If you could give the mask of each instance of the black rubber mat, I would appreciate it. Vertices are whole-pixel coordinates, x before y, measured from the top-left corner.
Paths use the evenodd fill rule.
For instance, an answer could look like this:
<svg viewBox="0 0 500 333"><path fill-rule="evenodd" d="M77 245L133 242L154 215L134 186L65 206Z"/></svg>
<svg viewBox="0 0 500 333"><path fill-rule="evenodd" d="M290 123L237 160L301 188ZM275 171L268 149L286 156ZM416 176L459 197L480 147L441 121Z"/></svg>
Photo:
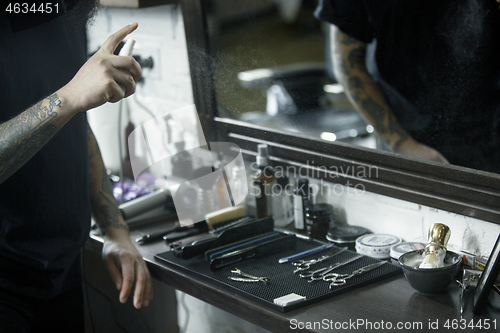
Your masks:
<svg viewBox="0 0 500 333"><path fill-rule="evenodd" d="M361 286L401 273L401 268L388 262L374 270L347 280L346 285L329 288L330 283L323 281L317 281L310 283L305 279L294 273L294 266L290 263L279 264L279 258L285 257L325 244L317 241L297 238L295 248L282 251L278 253L271 253L267 257L251 259L230 265L214 272L209 269L209 262L202 256L186 260L175 256L171 251L158 254L154 257L161 262L181 268L212 280L231 290L275 309L285 312L340 294ZM367 256L363 257L336 269L335 273L349 273L355 270L373 263L381 261ZM269 278L269 283L233 281L227 277L235 275L230 272L235 267L246 273L256 276ZM323 267L327 267L342 260L359 255L354 252L347 250L324 261L311 266L312 271ZM272 300L293 293L307 297L303 302L282 306L275 304ZM315 259L329 253L338 248L334 247L322 252L312 255L304 259Z"/></svg>

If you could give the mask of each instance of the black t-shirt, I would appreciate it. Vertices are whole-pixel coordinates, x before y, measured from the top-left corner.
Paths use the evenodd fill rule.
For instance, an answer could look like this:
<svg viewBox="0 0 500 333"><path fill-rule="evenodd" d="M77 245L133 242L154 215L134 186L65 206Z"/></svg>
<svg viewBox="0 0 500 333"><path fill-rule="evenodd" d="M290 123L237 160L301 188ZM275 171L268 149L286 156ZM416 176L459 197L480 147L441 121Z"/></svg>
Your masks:
<svg viewBox="0 0 500 333"><path fill-rule="evenodd" d="M454 0L321 0L316 12L318 18L336 25L340 30L365 43L376 42L374 57L368 57L373 76L380 85L393 111L402 125L417 140L438 149L451 163L489 171L500 172L500 154L498 150L498 129L500 118L500 60L500 11L495 1L481 0L458 1Z"/></svg>
<svg viewBox="0 0 500 333"><path fill-rule="evenodd" d="M23 166L0 186L0 287L36 297L49 297L80 285L79 253L90 232L90 205L88 187L87 119L85 113L79 113L58 131L52 139ZM64 15L25 29L16 25L17 32L13 32L10 18L4 13L0 13L0 90L2 97L0 105L0 122L5 122L54 92L70 81L86 60L86 37L84 27L77 27L68 22Z"/></svg>

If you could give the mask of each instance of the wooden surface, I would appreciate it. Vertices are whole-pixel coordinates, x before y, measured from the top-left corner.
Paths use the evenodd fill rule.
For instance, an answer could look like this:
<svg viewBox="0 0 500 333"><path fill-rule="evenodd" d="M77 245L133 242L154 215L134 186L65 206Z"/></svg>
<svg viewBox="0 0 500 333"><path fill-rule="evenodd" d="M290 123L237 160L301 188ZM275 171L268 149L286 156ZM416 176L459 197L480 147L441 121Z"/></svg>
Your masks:
<svg viewBox="0 0 500 333"><path fill-rule="evenodd" d="M154 255L170 249L163 241L137 246L147 263L153 277L199 299L271 331L276 332L331 332L337 324L337 332L352 332L358 330L362 332L375 331L379 332L394 331L397 324L416 325L414 331L429 331L429 325L438 322L440 331L461 332L495 331L493 325L490 330L465 328L447 329L444 326L446 322L460 324L459 287L454 281L442 295L423 295L412 289L402 274L398 276L374 283L299 309L284 313L265 307L261 304L238 295L209 280L159 262L154 259ZM472 294L469 290L466 295L467 302L463 319L469 324L472 319L476 323L485 319L496 320L497 332L500 326L500 296L492 291L487 308L480 316L473 316L472 311ZM169 226L166 222L159 225L142 227L138 230L131 231L131 238L134 239L150 231L160 230ZM98 235L93 235L86 249L101 250L101 240ZM392 324L392 330L387 328Z"/></svg>

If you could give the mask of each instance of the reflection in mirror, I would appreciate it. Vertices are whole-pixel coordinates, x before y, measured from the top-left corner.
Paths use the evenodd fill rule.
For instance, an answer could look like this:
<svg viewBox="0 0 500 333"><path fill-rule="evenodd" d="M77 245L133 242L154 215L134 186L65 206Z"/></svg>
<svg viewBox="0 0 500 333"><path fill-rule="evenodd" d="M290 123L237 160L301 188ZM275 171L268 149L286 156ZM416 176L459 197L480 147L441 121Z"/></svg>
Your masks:
<svg viewBox="0 0 500 333"><path fill-rule="evenodd" d="M500 97L499 84L500 62L496 61L500 46L500 13L496 1L471 0L462 2L449 0L438 3L388 1L383 3L355 0L331 0L319 1L327 6L319 21L313 15L317 1L267 1L250 1L254 6L244 6L242 1L237 15L228 15L228 7L214 6L210 9L212 46L216 65L215 76L219 115L330 141L341 141L373 148L390 149L411 156L437 160L471 168L499 173L500 169L500 155L497 150ZM337 42L332 49L343 52L340 56L334 56L338 76L333 74L327 52L330 41ZM372 82L360 81L366 63L353 63L353 59L365 59L369 59L368 74ZM363 116L349 102L346 93L356 102ZM373 40L377 42L368 48L376 52L371 56L366 47ZM338 25L342 29L332 29L331 23ZM328 35L331 30L337 33L330 39ZM415 13L419 15L400 15L396 13ZM344 85L337 84L337 77Z"/></svg>
<svg viewBox="0 0 500 333"><path fill-rule="evenodd" d="M215 60L215 82L219 116L234 118L256 124L331 141L341 140L347 142L352 142L374 148L376 144L374 137L369 135L373 131L351 105L343 91L343 87L337 83L325 65L325 41L327 37L320 21L312 16L318 1L278 1L266 0L264 1L240 1L245 4L237 13L226 1L226 6L213 6L208 14L211 22L211 45Z"/></svg>

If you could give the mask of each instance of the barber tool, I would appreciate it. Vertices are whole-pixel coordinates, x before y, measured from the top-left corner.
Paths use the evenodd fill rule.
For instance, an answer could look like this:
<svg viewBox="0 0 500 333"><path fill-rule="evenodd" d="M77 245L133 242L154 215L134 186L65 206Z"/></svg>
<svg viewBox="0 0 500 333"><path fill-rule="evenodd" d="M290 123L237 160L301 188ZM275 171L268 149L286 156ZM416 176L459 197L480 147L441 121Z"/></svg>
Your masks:
<svg viewBox="0 0 500 333"><path fill-rule="evenodd" d="M334 252L322 256L317 259L304 260L300 260L292 262L292 265L297 268L295 268L294 273L296 273L309 270L311 266L328 259L347 250L347 248L343 248L336 250Z"/></svg>
<svg viewBox="0 0 500 333"><path fill-rule="evenodd" d="M152 242L158 240L162 239L165 236L170 233L178 231L182 228L178 222L175 222L170 228L157 232L144 235L143 236L136 239L135 241L138 243L144 244Z"/></svg>
<svg viewBox="0 0 500 333"><path fill-rule="evenodd" d="M166 235L162 238L168 243L176 241L191 236L209 232L214 233L212 234L220 233L224 230L228 229L233 226L239 225L255 220L254 218L248 217L241 218L237 218L236 220L228 220L214 219L204 220L196 223L192 225L181 227L180 229Z"/></svg>
<svg viewBox="0 0 500 333"><path fill-rule="evenodd" d="M423 261L418 268L438 268L444 266L444 259L447 250L446 246L451 235L451 231L449 227L443 224L439 223L435 223L429 228L428 242L425 248L425 256Z"/></svg>
<svg viewBox="0 0 500 333"><path fill-rule="evenodd" d="M242 225L246 223L252 222L256 220L256 218L247 216L239 218L232 220L226 221L226 222L215 225L213 230L210 231L211 233L218 234L224 231L233 227Z"/></svg>
<svg viewBox="0 0 500 333"><path fill-rule="evenodd" d="M180 239L199 234L206 233L209 231L209 226L205 220L190 225L179 227L178 229L164 235L163 238L166 242L172 242Z"/></svg>
<svg viewBox="0 0 500 333"><path fill-rule="evenodd" d="M323 276L323 280L327 282L331 282L329 286L329 290L333 287L341 286L346 284L348 279L358 276L378 268L386 263L385 261L381 261L361 268L356 270L349 274L342 274L344 275L333 273L327 274Z"/></svg>
<svg viewBox="0 0 500 333"><path fill-rule="evenodd" d="M138 243L144 244L163 239L168 242L172 242L183 238L208 232L211 232L215 233L227 226L232 226L253 220L249 217L244 218L239 218L236 220L231 220L227 221L219 220L209 222L208 220L198 222L192 225L182 226L177 222L170 228L162 231L145 235L134 240ZM219 223L223 226L218 227Z"/></svg>
<svg viewBox="0 0 500 333"><path fill-rule="evenodd" d="M332 244L325 244L323 245L315 248L302 252L283 258L279 259L279 263L286 263L290 261L297 260L298 260L307 256L321 252L330 248L334 245Z"/></svg>
<svg viewBox="0 0 500 333"><path fill-rule="evenodd" d="M257 235L272 232L274 228L274 221L270 218L264 218L231 227L218 234L213 234L185 245L172 248L174 255L181 257L184 259L189 259L201 254L203 254L210 249L233 243L248 238L248 235Z"/></svg>
<svg viewBox="0 0 500 333"><path fill-rule="evenodd" d="M219 256L256 245L260 244L272 239L278 238L283 236L283 234L278 232L272 232L274 233L267 234L260 236L254 237L250 239L238 242L225 246L217 248L210 250L205 253L206 258L210 261Z"/></svg>
<svg viewBox="0 0 500 333"><path fill-rule="evenodd" d="M470 286L475 288L477 285L482 272L482 271L477 270L465 269L463 271L462 279L461 281L457 279L456 281L460 286L461 290L460 295L460 308L461 316L463 315L465 303L464 298L464 293L466 289Z"/></svg>
<svg viewBox="0 0 500 333"><path fill-rule="evenodd" d="M302 278L306 278L310 280L307 282L313 282L318 280L322 280L324 275L330 274L334 270L340 267L359 259L363 257L362 255L356 255L356 256L349 258L346 259L338 262L333 265L320 269L313 271L307 271L298 275Z"/></svg>
<svg viewBox="0 0 500 333"><path fill-rule="evenodd" d="M269 278L267 277L259 277L248 274L243 272L240 269L236 268L230 271L232 273L239 276L237 277L233 276L229 276L228 278L235 281L244 282L263 282L264 284L268 284L269 282Z"/></svg>
<svg viewBox="0 0 500 333"><path fill-rule="evenodd" d="M285 250L295 246L297 237L293 234L285 234L278 238L269 240L265 242L239 250L222 255L215 258L210 262L210 270L215 271L226 266L252 258L258 258L267 256L283 250Z"/></svg>
<svg viewBox="0 0 500 333"><path fill-rule="evenodd" d="M245 213L245 207L241 205L237 205L239 206L229 207L212 212L206 214L205 219L209 225L214 225L228 221L233 221L244 217Z"/></svg>

